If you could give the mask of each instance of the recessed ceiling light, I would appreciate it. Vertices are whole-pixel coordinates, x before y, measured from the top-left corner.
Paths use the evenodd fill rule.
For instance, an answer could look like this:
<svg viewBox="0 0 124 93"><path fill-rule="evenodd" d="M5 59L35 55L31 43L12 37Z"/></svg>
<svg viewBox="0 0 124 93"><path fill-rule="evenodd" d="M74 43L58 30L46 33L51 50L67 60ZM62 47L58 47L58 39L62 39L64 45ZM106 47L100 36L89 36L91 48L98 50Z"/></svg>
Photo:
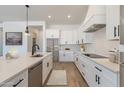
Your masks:
<svg viewBox="0 0 124 93"><path fill-rule="evenodd" d="M67 18L70 19L71 17L71 15L67 15Z"/></svg>
<svg viewBox="0 0 124 93"><path fill-rule="evenodd" d="M51 19L51 16L49 14L48 18Z"/></svg>

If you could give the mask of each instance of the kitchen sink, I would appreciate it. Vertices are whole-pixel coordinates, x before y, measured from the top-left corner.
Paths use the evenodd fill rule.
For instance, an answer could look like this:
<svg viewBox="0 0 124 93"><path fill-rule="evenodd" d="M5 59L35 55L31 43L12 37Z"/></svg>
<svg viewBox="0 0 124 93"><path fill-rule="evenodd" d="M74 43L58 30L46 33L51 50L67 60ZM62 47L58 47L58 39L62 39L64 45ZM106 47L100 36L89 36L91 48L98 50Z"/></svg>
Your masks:
<svg viewBox="0 0 124 93"><path fill-rule="evenodd" d="M91 58L107 58L107 57L95 54L82 54Z"/></svg>
<svg viewBox="0 0 124 93"><path fill-rule="evenodd" d="M36 54L34 55L30 56L32 57L43 57L43 55L41 54Z"/></svg>

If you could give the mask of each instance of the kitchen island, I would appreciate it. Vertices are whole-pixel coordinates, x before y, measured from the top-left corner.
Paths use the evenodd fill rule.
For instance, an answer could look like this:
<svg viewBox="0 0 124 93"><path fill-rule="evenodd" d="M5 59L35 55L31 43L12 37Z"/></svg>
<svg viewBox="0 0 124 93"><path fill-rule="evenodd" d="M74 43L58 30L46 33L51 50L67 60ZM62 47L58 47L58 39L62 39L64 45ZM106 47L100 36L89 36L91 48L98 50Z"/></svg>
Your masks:
<svg viewBox="0 0 124 93"><path fill-rule="evenodd" d="M40 62L43 62L44 60L45 59L49 56L51 56L51 59L50 59L52 62L52 53L50 52L44 52L40 54L44 55L41 57L33 57L32 58L31 53L26 53L28 54L18 57L20 58L8 60L3 57L0 57L0 86L4 85L4 84L20 73L24 72L22 71L27 71L24 73L27 73L26 75L28 75L28 70L29 68L36 64ZM27 81L25 82L28 82L28 76L25 77L27 77ZM28 86L28 85L29 84L25 85Z"/></svg>

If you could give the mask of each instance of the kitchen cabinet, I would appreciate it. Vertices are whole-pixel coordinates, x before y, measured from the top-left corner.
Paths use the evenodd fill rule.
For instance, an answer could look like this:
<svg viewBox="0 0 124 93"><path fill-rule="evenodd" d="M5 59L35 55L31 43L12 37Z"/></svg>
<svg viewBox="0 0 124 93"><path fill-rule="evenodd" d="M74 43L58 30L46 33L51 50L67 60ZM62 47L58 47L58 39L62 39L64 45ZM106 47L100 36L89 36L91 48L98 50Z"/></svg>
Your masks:
<svg viewBox="0 0 124 93"><path fill-rule="evenodd" d="M61 32L60 44L79 44L79 40L78 37L79 39L78 34L78 30L73 30L69 31L63 30Z"/></svg>
<svg viewBox="0 0 124 93"><path fill-rule="evenodd" d="M57 29L47 29L46 32L46 38L60 38L60 31Z"/></svg>
<svg viewBox="0 0 124 93"><path fill-rule="evenodd" d="M83 38L83 31L82 30L78 30L78 43L81 44L82 44Z"/></svg>
<svg viewBox="0 0 124 93"><path fill-rule="evenodd" d="M50 55L48 56L43 59L42 66L42 86L44 84L47 78L53 67L53 64L52 55Z"/></svg>
<svg viewBox="0 0 124 93"><path fill-rule="evenodd" d="M119 39L119 33L120 19L120 6L118 5L110 5L106 6L106 35L108 40L115 40Z"/></svg>
<svg viewBox="0 0 124 93"><path fill-rule="evenodd" d="M100 65L86 57L86 56L79 53L74 53L74 62L76 66L79 70L81 74L84 78L89 86L92 87L115 87L119 86L118 81L118 74L114 72L113 72L110 70Z"/></svg>
<svg viewBox="0 0 124 93"><path fill-rule="evenodd" d="M61 32L60 44L72 44L72 33L73 32L64 30L62 31Z"/></svg>
<svg viewBox="0 0 124 93"><path fill-rule="evenodd" d="M83 33L83 43L93 43L93 33Z"/></svg>
<svg viewBox="0 0 124 93"><path fill-rule="evenodd" d="M97 64L96 64L94 68L95 68L95 82L96 80L95 85L98 87L117 87L118 86L117 79L117 74L113 72L112 72L105 68Z"/></svg>
<svg viewBox="0 0 124 93"><path fill-rule="evenodd" d="M79 31L78 30L74 30L73 32L72 30L72 44L79 44L79 38L80 40L79 35Z"/></svg>
<svg viewBox="0 0 124 93"><path fill-rule="evenodd" d="M28 87L28 70L26 70L22 72L13 77L7 81L3 84L2 85L1 87Z"/></svg>
<svg viewBox="0 0 124 93"><path fill-rule="evenodd" d="M73 56L73 51L67 50L62 50L64 51L59 51L59 61L62 62L73 62L74 61Z"/></svg>

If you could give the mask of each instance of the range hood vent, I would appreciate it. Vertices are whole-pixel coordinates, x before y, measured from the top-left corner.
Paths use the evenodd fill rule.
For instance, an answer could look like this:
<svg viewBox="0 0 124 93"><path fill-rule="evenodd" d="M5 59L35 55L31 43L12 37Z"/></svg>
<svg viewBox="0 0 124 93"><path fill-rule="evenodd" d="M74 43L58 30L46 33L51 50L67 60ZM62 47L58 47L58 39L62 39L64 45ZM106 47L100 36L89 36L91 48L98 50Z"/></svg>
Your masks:
<svg viewBox="0 0 124 93"><path fill-rule="evenodd" d="M87 14L85 19L82 25L81 26L82 30L85 32L93 32L101 29L105 27L106 25L106 17L105 6L102 6L92 5L90 6L89 6Z"/></svg>
<svg viewBox="0 0 124 93"><path fill-rule="evenodd" d="M93 24L93 25L88 28L87 28L85 32L92 32L97 31L105 27L107 25L105 24Z"/></svg>

